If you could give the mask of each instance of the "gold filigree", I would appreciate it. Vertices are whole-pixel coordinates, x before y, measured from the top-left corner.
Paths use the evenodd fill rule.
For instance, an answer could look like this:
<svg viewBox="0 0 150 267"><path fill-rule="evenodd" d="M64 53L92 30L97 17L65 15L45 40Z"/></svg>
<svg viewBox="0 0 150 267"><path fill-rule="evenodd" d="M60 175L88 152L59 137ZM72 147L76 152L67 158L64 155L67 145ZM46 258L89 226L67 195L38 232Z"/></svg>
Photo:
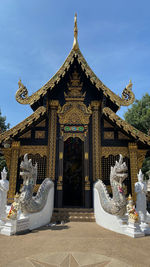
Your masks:
<svg viewBox="0 0 150 267"><path fill-rule="evenodd" d="M143 164L143 162L145 158L146 154L148 150L138 150L138 169L141 169Z"/></svg>
<svg viewBox="0 0 150 267"><path fill-rule="evenodd" d="M104 139L112 139L113 141L114 137L114 132L112 131L105 131L104 134Z"/></svg>
<svg viewBox="0 0 150 267"><path fill-rule="evenodd" d="M54 181L55 177L55 169L56 151L56 140L57 122L57 117L58 101L51 101L50 103L49 120L49 125L48 134L49 132L48 139L47 153L48 157L47 172L47 176L52 178Z"/></svg>
<svg viewBox="0 0 150 267"><path fill-rule="evenodd" d="M21 146L20 149L20 156L22 156L27 153L30 154L34 154L32 155L39 154L41 156L47 156L47 146Z"/></svg>
<svg viewBox="0 0 150 267"><path fill-rule="evenodd" d="M44 139L45 137L45 131L35 131L35 139Z"/></svg>
<svg viewBox="0 0 150 267"><path fill-rule="evenodd" d="M18 165L19 154L20 146L20 142L16 142L16 141L12 143L11 155L10 168L10 172L9 187L10 189L8 193L8 201L11 202L12 202L15 194L16 188L17 177Z"/></svg>
<svg viewBox="0 0 150 267"><path fill-rule="evenodd" d="M64 133L63 137L64 135L64 142L69 138L71 137L76 138L77 137L81 139L83 142L85 138L85 137L84 133Z"/></svg>
<svg viewBox="0 0 150 267"><path fill-rule="evenodd" d="M130 160L130 169L131 179L132 195L135 202L136 199L135 186L134 186L138 179L137 180L137 175L139 170L138 169L138 165L137 150L137 144L135 143L128 143L129 154Z"/></svg>
<svg viewBox="0 0 150 267"><path fill-rule="evenodd" d="M97 178L101 177L101 164L100 160L101 156L101 146L100 139L101 141L100 134L100 110L99 112L100 106L100 102L98 101L93 101L91 102L92 112L92 138L93 146L92 144L93 160L93 180L94 182Z"/></svg>
<svg viewBox="0 0 150 267"><path fill-rule="evenodd" d="M129 157L129 152L127 147L102 147L102 156L106 157L105 158L109 157L109 155L111 155L115 156L121 154L124 156L122 157Z"/></svg>

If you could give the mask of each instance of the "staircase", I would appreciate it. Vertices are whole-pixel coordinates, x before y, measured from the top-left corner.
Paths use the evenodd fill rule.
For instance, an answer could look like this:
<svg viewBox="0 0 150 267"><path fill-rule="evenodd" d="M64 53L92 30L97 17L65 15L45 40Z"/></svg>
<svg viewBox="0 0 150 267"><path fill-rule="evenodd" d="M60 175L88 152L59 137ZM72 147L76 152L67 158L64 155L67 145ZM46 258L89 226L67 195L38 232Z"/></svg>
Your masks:
<svg viewBox="0 0 150 267"><path fill-rule="evenodd" d="M94 211L93 209L79 208L54 208L53 215L51 221L52 222L61 223L62 221L67 222L71 221L78 222L95 222Z"/></svg>

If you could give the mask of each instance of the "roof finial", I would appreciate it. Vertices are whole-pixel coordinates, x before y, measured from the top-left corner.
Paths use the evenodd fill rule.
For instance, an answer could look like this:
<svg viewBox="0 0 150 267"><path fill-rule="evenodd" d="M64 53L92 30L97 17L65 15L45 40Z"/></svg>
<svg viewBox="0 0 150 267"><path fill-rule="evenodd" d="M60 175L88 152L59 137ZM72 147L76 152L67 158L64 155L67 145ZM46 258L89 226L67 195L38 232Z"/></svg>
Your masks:
<svg viewBox="0 0 150 267"><path fill-rule="evenodd" d="M76 12L74 19L74 36L73 49L76 50L79 48L78 43L77 37L78 35L77 21L77 14Z"/></svg>

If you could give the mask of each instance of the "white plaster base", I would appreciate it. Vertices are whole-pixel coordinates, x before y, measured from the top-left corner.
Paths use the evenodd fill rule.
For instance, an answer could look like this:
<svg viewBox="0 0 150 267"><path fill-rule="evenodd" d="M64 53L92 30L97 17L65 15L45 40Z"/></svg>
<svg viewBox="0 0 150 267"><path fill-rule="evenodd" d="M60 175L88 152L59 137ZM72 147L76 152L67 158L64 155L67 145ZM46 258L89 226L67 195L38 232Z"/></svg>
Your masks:
<svg viewBox="0 0 150 267"><path fill-rule="evenodd" d="M121 217L109 214L110 213L105 212L101 205L99 193L100 182L98 180L94 185L94 211L96 222L99 225L107 229L118 233L127 235L133 237L137 237L144 236L144 232L143 234L136 224L136 226L134 229L130 229L134 227L132 227L127 224L127 220L128 218L126 214L124 217ZM135 233L137 229L137 236ZM134 230L134 235L133 233ZM129 231L128 229L129 227ZM140 231L140 235L139 233Z"/></svg>
<svg viewBox="0 0 150 267"><path fill-rule="evenodd" d="M0 232L1 234L10 236L15 234L22 233L23 233L29 230L29 220L28 216L22 216L22 217L17 219L17 220L6 219L2 221L1 222Z"/></svg>
<svg viewBox="0 0 150 267"><path fill-rule="evenodd" d="M50 223L51 218L52 216L54 204L54 183L53 186L50 188L45 207L39 212L35 213L32 213L28 214L29 218L29 229L32 230L38 228L47 224Z"/></svg>
<svg viewBox="0 0 150 267"><path fill-rule="evenodd" d="M126 230L126 234L134 238L142 237L146 235L145 234L143 231L141 231L139 224L140 223L137 223L129 222Z"/></svg>
<svg viewBox="0 0 150 267"><path fill-rule="evenodd" d="M13 235L18 233L22 233L28 230L31 230L36 229L49 223L51 223L50 222L52 215L54 203L54 185L52 181L52 186L49 191L46 204L44 208L39 212L25 215L21 213L19 214L17 220L14 220L6 219L2 221L1 219L0 224L0 234L9 235L7 236Z"/></svg>
<svg viewBox="0 0 150 267"><path fill-rule="evenodd" d="M150 228L148 224L146 223L141 222L140 227L141 231L144 232L145 235L150 235Z"/></svg>

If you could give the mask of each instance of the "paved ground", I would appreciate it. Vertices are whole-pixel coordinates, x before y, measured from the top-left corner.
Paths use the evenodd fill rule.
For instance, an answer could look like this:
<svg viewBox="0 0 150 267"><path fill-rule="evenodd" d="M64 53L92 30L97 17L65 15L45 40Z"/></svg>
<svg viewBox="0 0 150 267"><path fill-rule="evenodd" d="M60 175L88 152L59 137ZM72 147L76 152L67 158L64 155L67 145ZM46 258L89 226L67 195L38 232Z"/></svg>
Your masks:
<svg viewBox="0 0 150 267"><path fill-rule="evenodd" d="M27 234L9 237L1 235L0 238L0 266L13 266L17 267L38 266L36 267L45 266L60 266L64 267L89 266L95 267L102 266L140 266L150 266L150 236L137 239L130 238L130 237L115 233L102 228L95 223L71 222L64 225L60 225L53 227L45 227Z"/></svg>

